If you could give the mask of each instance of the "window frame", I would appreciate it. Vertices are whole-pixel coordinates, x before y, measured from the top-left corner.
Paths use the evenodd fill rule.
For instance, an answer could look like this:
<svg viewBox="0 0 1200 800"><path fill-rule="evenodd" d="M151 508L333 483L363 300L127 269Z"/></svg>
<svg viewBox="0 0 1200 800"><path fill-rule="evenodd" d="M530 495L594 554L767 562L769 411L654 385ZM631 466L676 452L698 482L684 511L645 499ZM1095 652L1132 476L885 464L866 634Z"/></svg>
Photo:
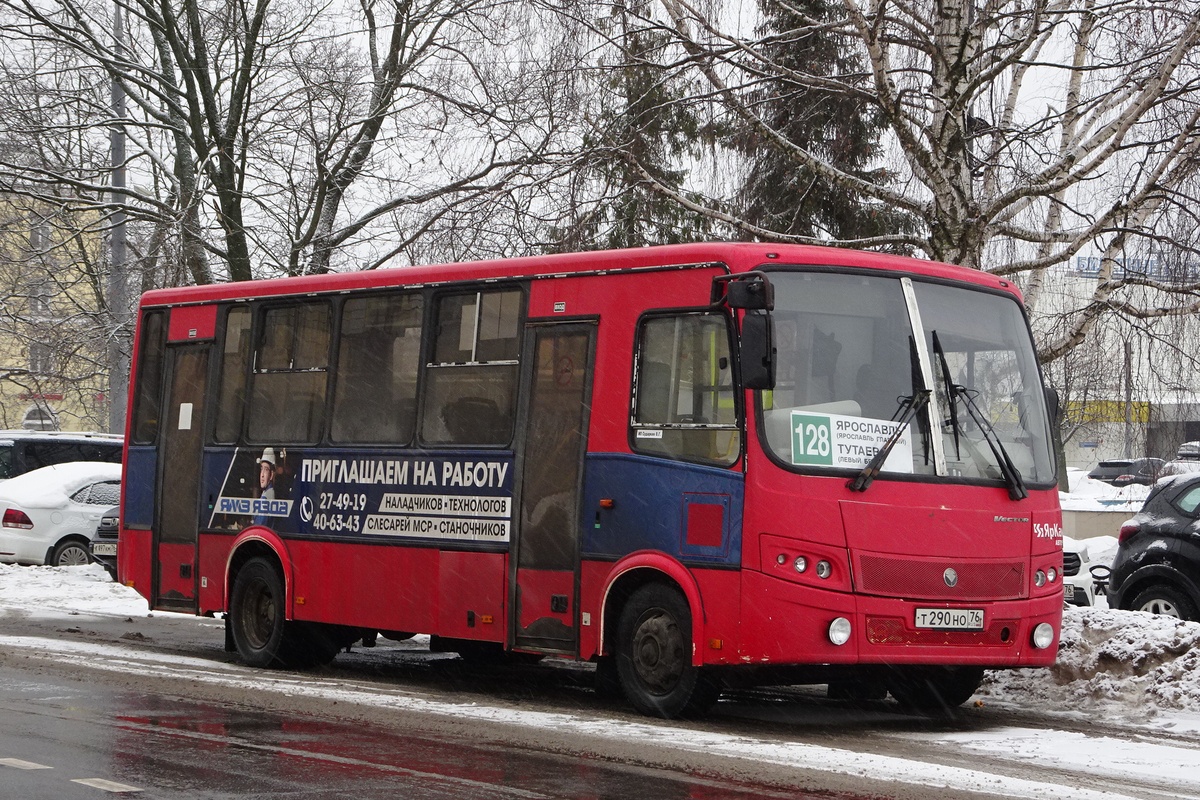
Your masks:
<svg viewBox="0 0 1200 800"><path fill-rule="evenodd" d="M528 288L526 283L489 283L459 285L432 292L428 298L424 325L426 334L418 390L418 414L415 441L417 446L433 448L474 448L511 449L518 430L519 407L521 400L521 368L524 344L523 336L528 316ZM481 368L508 368L512 375L508 433L503 442L472 442L430 438L427 417L435 399L433 395L438 385L435 377L439 372L460 369L476 369ZM499 294L513 293L517 299L517 311L514 323L515 358L507 359L455 361L438 360L438 349L446 300L475 296L475 320L471 354L473 358L478 356L479 344L480 320L484 312L483 296Z"/></svg>
<svg viewBox="0 0 1200 800"><path fill-rule="evenodd" d="M133 418L129 427L131 445L153 445L158 443L163 421L163 393L166 374L169 309L150 308L141 315L139 331L141 337L138 346L137 381L132 402ZM153 386L147 385L149 356L157 356L157 369L151 371L156 382ZM149 322L153 318L159 322L156 341L150 343L151 329ZM145 426L152 426L149 437L139 436ZM146 416L152 410L155 418L148 422Z"/></svg>
<svg viewBox="0 0 1200 800"><path fill-rule="evenodd" d="M316 296L303 295L270 300L259 304L253 309L252 326L252 347L247 374L241 442L254 445L314 445L325 441L327 435L331 385L331 376L335 368L333 346L338 340L337 319L334 298L322 295ZM255 385L259 375L302 375L323 373L325 377L323 390L315 406L319 409L320 415L316 422L314 436L303 438L276 437L254 438ZM289 309L301 309L305 307L324 307L328 321L323 366L300 368L258 368L267 329L267 316L273 312ZM294 364L299 326L293 325L288 355Z"/></svg>
<svg viewBox="0 0 1200 800"><path fill-rule="evenodd" d="M327 387L327 408L325 418L325 429L321 442L337 447L394 447L409 448L416 445L420 428L424 388L426 383L424 375L432 340L431 309L436 301L419 286L395 286L380 291L358 292L337 298L332 305L333 314L331 332L330 377ZM413 430L406 441L350 441L336 438L334 432L336 409L342 367L343 325L345 310L350 303L356 301L386 300L415 297L419 302L421 318L415 370L415 389L413 397Z"/></svg>
<svg viewBox="0 0 1200 800"><path fill-rule="evenodd" d="M747 444L746 440L744 396L741 386L739 365L737 361L737 335L732 314L728 311L706 307L664 308L645 311L638 317L634 328L627 428L628 444L632 453L656 458L728 468L732 468L742 461ZM649 323L661 319L678 319L685 317L700 317L719 318L724 322L730 374L729 390L734 404L734 419L732 423L677 422L649 423L639 422L637 418L641 392L644 388L642 366L645 355L645 332ZM684 453L669 454L639 446L638 430L723 431L735 431L739 440L734 452L727 458L705 458Z"/></svg>

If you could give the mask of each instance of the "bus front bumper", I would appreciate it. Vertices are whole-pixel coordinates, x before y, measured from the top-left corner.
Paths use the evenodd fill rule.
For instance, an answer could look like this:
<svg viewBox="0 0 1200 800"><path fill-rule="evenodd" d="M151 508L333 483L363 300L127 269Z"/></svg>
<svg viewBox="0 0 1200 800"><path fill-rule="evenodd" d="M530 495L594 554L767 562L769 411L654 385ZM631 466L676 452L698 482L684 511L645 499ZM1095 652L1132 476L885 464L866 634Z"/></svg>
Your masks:
<svg viewBox="0 0 1200 800"><path fill-rule="evenodd" d="M739 662L765 664L912 664L971 665L994 667L1050 666L1056 658L1063 602L1061 589L1046 596L1013 600L951 603L859 595L804 586L751 571L743 572L743 605ZM1051 626L1051 637L1043 627L1041 641L1035 644L1035 631L1042 624Z"/></svg>

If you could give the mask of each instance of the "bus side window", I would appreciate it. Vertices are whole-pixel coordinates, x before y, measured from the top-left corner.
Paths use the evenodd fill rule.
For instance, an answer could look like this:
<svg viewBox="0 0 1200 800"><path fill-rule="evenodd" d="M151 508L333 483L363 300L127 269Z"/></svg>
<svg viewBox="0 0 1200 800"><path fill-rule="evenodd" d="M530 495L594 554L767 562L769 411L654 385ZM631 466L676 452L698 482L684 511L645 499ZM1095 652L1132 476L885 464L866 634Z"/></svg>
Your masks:
<svg viewBox="0 0 1200 800"><path fill-rule="evenodd" d="M270 309L264 313L262 333L256 353L250 400L248 434L251 441L271 444L318 441L321 437L327 379L330 335L330 314L327 302L318 302Z"/></svg>
<svg viewBox="0 0 1200 800"><path fill-rule="evenodd" d="M214 440L220 443L236 443L241 435L244 409L246 377L251 351L250 309L244 306L231 308L226 316L223 348L220 355L221 359L217 411L214 428Z"/></svg>
<svg viewBox="0 0 1200 800"><path fill-rule="evenodd" d="M331 424L331 438L336 442L409 444L415 428L417 383L423 315L423 301L419 294L356 298L346 301L342 310L340 341Z"/></svg>
<svg viewBox="0 0 1200 800"><path fill-rule="evenodd" d="M737 461L741 443L732 378L732 362L727 318L723 314L688 313L679 315L651 317L642 322L638 340L639 351L633 421L633 448L637 451L674 458L728 465Z"/></svg>
<svg viewBox="0 0 1200 800"><path fill-rule="evenodd" d="M475 445L506 445L511 441L515 417L519 359L522 294L519 290L502 290L441 297L438 301L433 360L428 366L421 429L421 441L434 444Z"/></svg>

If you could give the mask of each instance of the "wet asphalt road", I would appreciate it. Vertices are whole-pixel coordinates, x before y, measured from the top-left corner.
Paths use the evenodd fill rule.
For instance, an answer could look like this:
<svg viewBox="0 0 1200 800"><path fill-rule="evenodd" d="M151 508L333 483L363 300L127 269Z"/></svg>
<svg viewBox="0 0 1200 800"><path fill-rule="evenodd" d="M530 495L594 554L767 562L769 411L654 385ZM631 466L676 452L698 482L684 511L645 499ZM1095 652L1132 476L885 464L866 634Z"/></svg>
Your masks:
<svg viewBox="0 0 1200 800"><path fill-rule="evenodd" d="M112 689L90 681L40 678L12 667L0 667L0 798L28 800L69 800L120 795L153 798L370 798L441 799L634 798L709 800L764 797L762 790L660 770L626 766L585 758L554 755L370 725L341 723L185 700L153 693Z"/></svg>

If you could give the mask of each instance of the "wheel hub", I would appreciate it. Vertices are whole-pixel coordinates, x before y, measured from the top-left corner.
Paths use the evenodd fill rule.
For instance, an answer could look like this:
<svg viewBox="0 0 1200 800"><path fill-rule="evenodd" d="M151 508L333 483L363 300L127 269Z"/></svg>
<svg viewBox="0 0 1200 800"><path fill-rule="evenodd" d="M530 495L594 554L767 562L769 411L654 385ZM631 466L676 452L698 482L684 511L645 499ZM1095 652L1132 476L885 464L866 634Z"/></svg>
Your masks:
<svg viewBox="0 0 1200 800"><path fill-rule="evenodd" d="M647 612L639 622L635 633L632 652L633 663L639 677L651 690L665 692L673 688L683 674L685 663L683 638L676 623L671 616L660 610L653 610Z"/></svg>
<svg viewBox="0 0 1200 800"><path fill-rule="evenodd" d="M1154 598L1144 603L1138 610L1164 616L1179 618L1181 617L1181 613L1174 603L1162 598Z"/></svg>
<svg viewBox="0 0 1200 800"><path fill-rule="evenodd" d="M251 597L245 605L244 620L247 624L243 626L249 636L252 646L259 648L264 647L269 639L274 626L276 610L274 598L267 588L265 583L255 583L248 593Z"/></svg>

